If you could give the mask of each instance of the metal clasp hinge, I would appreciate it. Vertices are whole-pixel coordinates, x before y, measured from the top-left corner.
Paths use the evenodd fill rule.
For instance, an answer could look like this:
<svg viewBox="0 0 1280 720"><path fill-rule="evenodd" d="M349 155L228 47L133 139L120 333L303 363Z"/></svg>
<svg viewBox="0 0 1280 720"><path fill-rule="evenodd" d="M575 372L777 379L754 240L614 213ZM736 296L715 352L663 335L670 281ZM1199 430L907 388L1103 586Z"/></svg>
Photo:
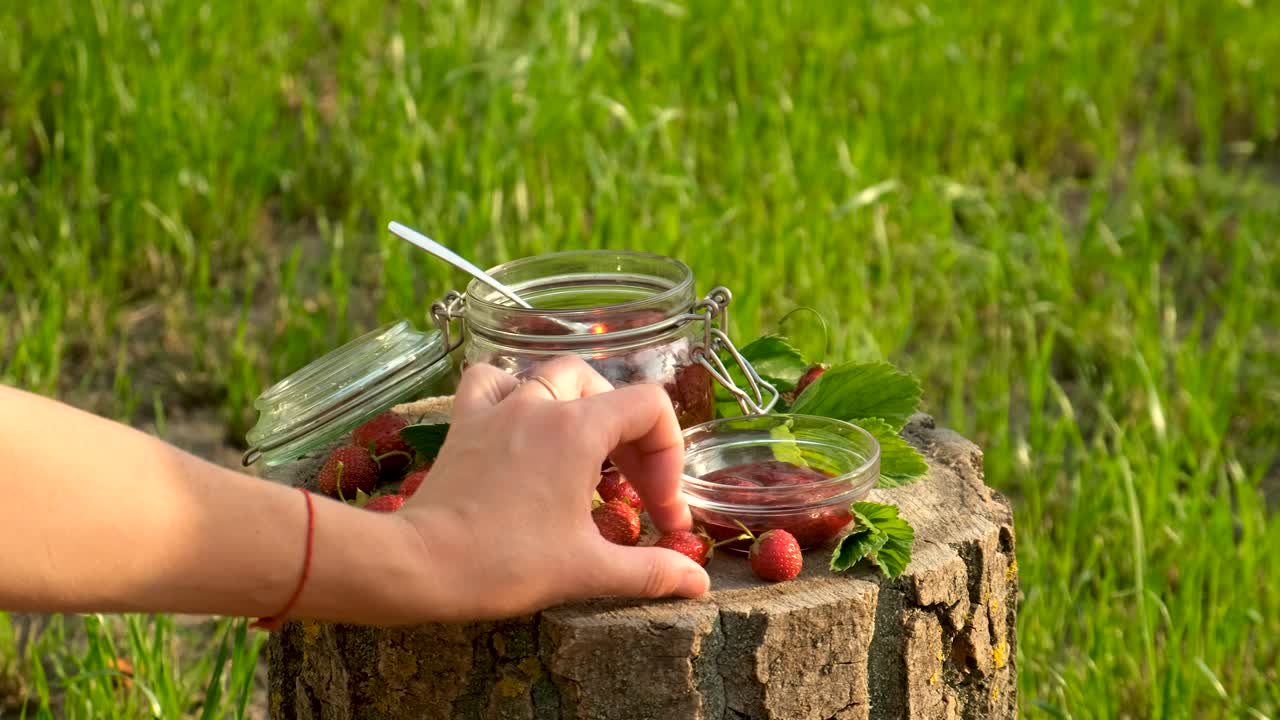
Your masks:
<svg viewBox="0 0 1280 720"><path fill-rule="evenodd" d="M716 287L702 300L695 305L689 319L701 319L704 323L703 343L693 349L694 358L707 370L716 381L733 395L745 415L763 415L771 411L780 398L780 391L760 376L751 364L738 350L725 331L728 319L728 306L732 299L732 294L726 287ZM720 350L727 351L746 379L749 389L743 389L735 383L728 368L720 356Z"/></svg>
<svg viewBox="0 0 1280 720"><path fill-rule="evenodd" d="M441 299L436 301L431 305L430 314L432 321L444 336L446 346L445 355L451 353L462 344L464 335L464 322L465 297L457 291L450 290ZM456 337L452 331L452 320L459 320L459 327Z"/></svg>

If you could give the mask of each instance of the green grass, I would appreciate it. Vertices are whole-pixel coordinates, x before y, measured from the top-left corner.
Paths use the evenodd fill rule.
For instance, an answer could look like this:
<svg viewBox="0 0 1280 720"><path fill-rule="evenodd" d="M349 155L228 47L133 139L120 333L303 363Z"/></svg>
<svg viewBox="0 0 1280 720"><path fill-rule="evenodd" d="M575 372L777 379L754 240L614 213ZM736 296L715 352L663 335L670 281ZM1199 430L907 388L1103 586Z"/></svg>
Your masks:
<svg viewBox="0 0 1280 720"><path fill-rule="evenodd" d="M26 704L14 702L17 716L35 718L74 717L195 717L204 718L245 717L254 688L255 661L265 640L249 632L246 620L220 620L184 627L169 616L117 616L87 615L76 618L53 617L29 648L30 655L44 662L32 662L24 669L28 676L18 681L29 696ZM0 648L12 649L13 635L6 640L0 633ZM194 661L180 664L173 660L180 647L183 656ZM4 717L5 706L0 702L0 717Z"/></svg>
<svg viewBox="0 0 1280 720"><path fill-rule="evenodd" d="M833 322L830 358L888 358L921 376L931 412L985 446L988 481L1014 499L1023 598L1018 629L1021 702L1026 717L1280 718L1280 527L1260 488L1279 486L1280 329L1280 12L1271 2L989 3L629 2L211 3L52 0L0 5L0 379L145 424L160 407L214 409L235 439L252 423L251 401L268 382L376 323L407 316L423 327L429 302L462 279L381 231L389 219L403 220L485 264L557 248L630 247L677 255L696 268L702 289L725 283L736 292L733 330L740 339L771 328L791 308L812 305ZM193 715L219 664L220 712L232 714L253 647L233 636L234 659L169 660L169 618L89 618L79 641L62 643L70 618L21 659L0 623L0 660L35 690L27 718L54 692L65 697L65 717L143 717L153 694L166 716ZM146 660L146 675L117 707L103 664L108 636ZM816 349L822 332L801 313L787 324Z"/></svg>

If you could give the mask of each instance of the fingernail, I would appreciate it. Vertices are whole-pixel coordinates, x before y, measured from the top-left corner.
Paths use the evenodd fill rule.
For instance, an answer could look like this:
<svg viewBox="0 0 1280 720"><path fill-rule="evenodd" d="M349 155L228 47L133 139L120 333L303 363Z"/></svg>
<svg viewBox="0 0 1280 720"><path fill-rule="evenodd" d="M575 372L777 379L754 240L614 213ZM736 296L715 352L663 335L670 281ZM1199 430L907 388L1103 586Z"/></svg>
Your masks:
<svg viewBox="0 0 1280 720"><path fill-rule="evenodd" d="M707 574L702 568L691 568L684 573L679 582L676 588L676 594L685 597L697 597L708 591L710 582Z"/></svg>

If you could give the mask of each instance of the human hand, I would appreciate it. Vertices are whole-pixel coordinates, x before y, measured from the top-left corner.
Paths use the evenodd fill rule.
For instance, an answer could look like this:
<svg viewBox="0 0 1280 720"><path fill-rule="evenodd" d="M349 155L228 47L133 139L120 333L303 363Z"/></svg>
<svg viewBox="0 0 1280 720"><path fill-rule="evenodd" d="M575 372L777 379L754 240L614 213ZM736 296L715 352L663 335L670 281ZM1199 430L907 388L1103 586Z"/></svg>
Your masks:
<svg viewBox="0 0 1280 720"><path fill-rule="evenodd" d="M429 477L430 492L418 492L392 517L407 523L420 538L426 556L432 617L464 619L499 618L520 615L569 600L606 595L649 597L702 595L710 586L706 571L683 555L660 548L622 547L602 538L591 517L591 500L603 460L610 456L638 491L654 524L662 531L690 528L691 518L678 486L683 463L683 438L668 396L656 385L636 385L615 389L579 357L562 357L538 367L536 374L548 380L556 396L539 382L521 382L496 368L483 365L468 368L456 392L451 429Z"/></svg>

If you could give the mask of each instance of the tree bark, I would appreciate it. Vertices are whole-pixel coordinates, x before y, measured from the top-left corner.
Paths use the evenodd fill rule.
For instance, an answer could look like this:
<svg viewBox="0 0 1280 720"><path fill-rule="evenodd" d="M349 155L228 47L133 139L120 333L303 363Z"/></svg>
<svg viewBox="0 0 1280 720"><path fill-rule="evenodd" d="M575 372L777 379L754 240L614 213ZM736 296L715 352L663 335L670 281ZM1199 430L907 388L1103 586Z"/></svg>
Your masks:
<svg viewBox="0 0 1280 720"><path fill-rule="evenodd" d="M1015 718L1016 709L1015 624L1018 587L1012 519L1008 503L984 485L981 449L921 414L904 429L903 435L927 455L929 476L908 487L873 492L873 500L897 504L917 532L913 559L904 575L892 581L870 572L829 573L827 549L809 551L803 575L789 583L770 584L754 579L744 558L723 551L709 565L714 590L704 599L650 602L603 600L574 604L505 622L386 629L307 622L288 623L268 644L272 719L682 720L849 720L873 718ZM448 402L435 399L400 410L431 421L447 419Z"/></svg>

